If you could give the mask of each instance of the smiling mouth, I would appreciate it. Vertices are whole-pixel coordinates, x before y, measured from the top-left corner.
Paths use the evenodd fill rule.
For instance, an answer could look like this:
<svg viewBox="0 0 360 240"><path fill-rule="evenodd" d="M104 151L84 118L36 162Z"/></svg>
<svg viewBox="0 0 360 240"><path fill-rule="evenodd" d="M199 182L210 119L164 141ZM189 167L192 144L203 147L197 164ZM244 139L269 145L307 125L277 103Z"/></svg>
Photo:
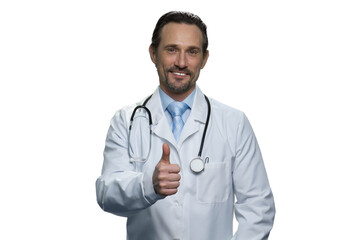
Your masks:
<svg viewBox="0 0 360 240"><path fill-rule="evenodd" d="M171 72L175 75L180 76L186 76L187 74L186 73L178 72Z"/></svg>
<svg viewBox="0 0 360 240"><path fill-rule="evenodd" d="M187 77L189 74L190 76L190 73L181 71L170 71L175 78L177 78L181 79Z"/></svg>

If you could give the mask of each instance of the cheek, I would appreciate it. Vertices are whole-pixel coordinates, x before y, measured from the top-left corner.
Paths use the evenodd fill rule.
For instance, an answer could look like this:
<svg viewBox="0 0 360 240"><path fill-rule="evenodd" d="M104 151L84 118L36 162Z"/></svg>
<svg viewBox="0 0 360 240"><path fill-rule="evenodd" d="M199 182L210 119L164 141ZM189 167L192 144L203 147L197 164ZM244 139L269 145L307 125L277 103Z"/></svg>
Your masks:
<svg viewBox="0 0 360 240"><path fill-rule="evenodd" d="M189 66L191 66L193 70L200 70L202 67L202 62L198 60L193 60L189 62Z"/></svg>
<svg viewBox="0 0 360 240"><path fill-rule="evenodd" d="M159 60L160 65L167 67L165 66L172 66L174 64L176 57L172 56L162 56Z"/></svg>

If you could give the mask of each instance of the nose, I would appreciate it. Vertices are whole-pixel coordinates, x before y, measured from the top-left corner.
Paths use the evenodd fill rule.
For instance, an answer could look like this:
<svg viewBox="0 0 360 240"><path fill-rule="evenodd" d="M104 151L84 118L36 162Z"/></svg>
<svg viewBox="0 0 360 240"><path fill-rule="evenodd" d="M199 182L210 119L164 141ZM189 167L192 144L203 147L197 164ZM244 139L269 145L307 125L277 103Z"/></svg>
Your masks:
<svg viewBox="0 0 360 240"><path fill-rule="evenodd" d="M187 67L187 65L186 54L183 52L179 52L177 56L175 64L178 68L182 69Z"/></svg>

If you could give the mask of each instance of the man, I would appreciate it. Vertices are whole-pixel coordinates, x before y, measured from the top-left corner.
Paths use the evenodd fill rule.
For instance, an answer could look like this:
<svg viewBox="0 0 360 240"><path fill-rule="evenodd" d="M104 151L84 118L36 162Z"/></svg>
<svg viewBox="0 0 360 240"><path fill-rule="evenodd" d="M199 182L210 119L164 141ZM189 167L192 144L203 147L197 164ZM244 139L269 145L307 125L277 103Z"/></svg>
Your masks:
<svg viewBox="0 0 360 240"><path fill-rule="evenodd" d="M135 106L125 108L117 112L111 122L106 142L102 174L96 182L98 203L104 211L127 217L127 235L129 240L167 240L171 239L222 240L238 239L245 240L254 240L267 239L273 224L275 211L272 193L269 186L261 154L251 126L243 113L211 99L207 104L207 99L196 84L200 71L205 65L209 56L206 26L198 16L184 12L170 12L160 17L153 34L152 43L149 49L151 59L156 66L159 77L160 86L145 103L152 116L153 128L151 135L151 149L145 162L140 162L130 158L129 133L130 119ZM233 236L233 211L238 222L238 229ZM202 160L193 166L192 160L198 156L199 147ZM141 142L145 139L141 134L130 141Z"/></svg>

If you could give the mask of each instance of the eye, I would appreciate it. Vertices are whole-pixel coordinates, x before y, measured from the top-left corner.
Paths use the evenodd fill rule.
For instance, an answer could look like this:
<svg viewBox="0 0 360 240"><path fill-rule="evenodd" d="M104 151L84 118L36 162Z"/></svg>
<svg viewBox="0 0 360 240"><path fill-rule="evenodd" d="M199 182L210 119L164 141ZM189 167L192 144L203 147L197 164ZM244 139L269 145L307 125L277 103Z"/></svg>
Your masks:
<svg viewBox="0 0 360 240"><path fill-rule="evenodd" d="M176 49L174 48L167 48L167 52L170 53L175 53L176 51Z"/></svg>
<svg viewBox="0 0 360 240"><path fill-rule="evenodd" d="M198 49L192 49L190 50L189 51L190 55L196 55L200 52L199 51Z"/></svg>

